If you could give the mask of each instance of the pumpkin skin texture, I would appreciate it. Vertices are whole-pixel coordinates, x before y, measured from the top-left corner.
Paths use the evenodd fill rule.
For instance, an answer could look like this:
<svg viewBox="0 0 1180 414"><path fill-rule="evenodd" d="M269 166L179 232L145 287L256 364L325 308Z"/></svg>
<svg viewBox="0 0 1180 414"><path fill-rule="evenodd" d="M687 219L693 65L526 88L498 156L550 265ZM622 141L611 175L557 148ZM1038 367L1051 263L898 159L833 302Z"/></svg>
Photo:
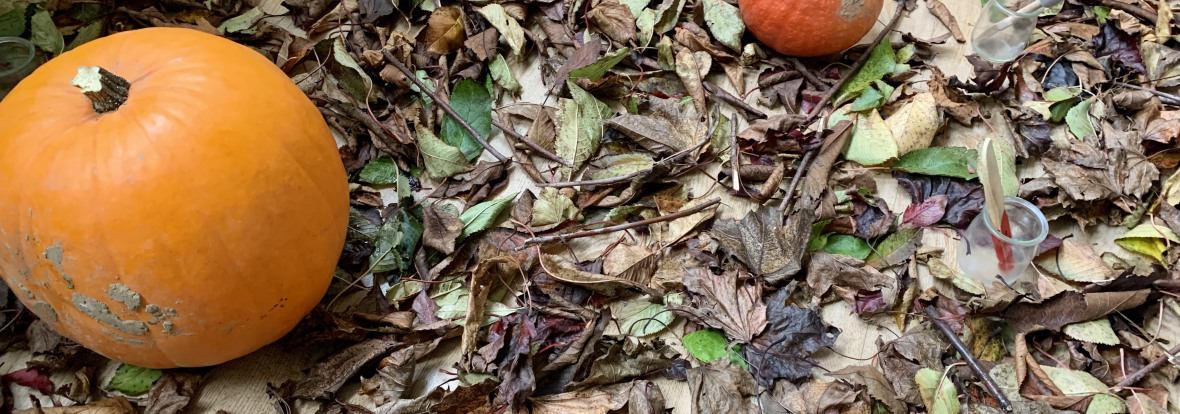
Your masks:
<svg viewBox="0 0 1180 414"><path fill-rule="evenodd" d="M282 71L260 54L232 41L191 29L151 28L122 32L94 40L47 62L24 80L0 104L0 275L26 306L62 334L113 360L151 368L199 367L218 364L247 354L282 337L316 306L326 292L345 240L349 213L348 179L330 130L316 108ZM99 66L131 82L126 103L101 115L71 81L82 66Z"/></svg>
<svg viewBox="0 0 1180 414"><path fill-rule="evenodd" d="M871 30L883 7L883 0L739 0L738 5L744 22L750 32L762 43L774 50L787 56L808 57L822 56L840 52L853 46Z"/></svg>

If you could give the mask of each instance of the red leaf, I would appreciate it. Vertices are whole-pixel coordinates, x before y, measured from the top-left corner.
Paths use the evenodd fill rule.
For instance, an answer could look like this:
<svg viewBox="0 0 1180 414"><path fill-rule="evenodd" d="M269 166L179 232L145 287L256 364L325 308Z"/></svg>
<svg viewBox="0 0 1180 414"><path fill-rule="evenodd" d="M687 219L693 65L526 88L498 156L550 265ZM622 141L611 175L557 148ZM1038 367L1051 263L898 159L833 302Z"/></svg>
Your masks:
<svg viewBox="0 0 1180 414"><path fill-rule="evenodd" d="M41 393L46 395L50 395L54 393L55 386L49 378L47 374L35 369L26 368L3 376L6 381L10 381L19 385L35 389Z"/></svg>
<svg viewBox="0 0 1180 414"><path fill-rule="evenodd" d="M867 312L874 312L883 308L886 306L883 296L882 291L878 290L872 291L861 290L857 295L854 308L854 312L857 314L861 314Z"/></svg>
<svg viewBox="0 0 1180 414"><path fill-rule="evenodd" d="M905 228L914 227L914 228L930 226L942 219L945 214L948 199L948 195L935 195L918 204L911 204L903 214L900 228Z"/></svg>

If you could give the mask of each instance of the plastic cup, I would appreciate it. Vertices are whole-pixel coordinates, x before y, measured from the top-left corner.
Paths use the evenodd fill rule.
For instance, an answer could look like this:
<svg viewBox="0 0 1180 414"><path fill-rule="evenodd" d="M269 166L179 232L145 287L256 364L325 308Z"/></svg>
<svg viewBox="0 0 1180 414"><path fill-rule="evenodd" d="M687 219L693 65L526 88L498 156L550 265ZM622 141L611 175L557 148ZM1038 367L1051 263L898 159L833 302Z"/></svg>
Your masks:
<svg viewBox="0 0 1180 414"><path fill-rule="evenodd" d="M977 215L970 224L960 241L957 254L959 267L967 275L980 281L986 286L1000 278L1009 284L1015 282L1025 271L1036 254L1040 244L1047 236L1049 227L1046 218L1040 210L1026 200L1010 196L1005 198L1005 210L1008 216L1012 237L1007 237L992 222L986 211ZM999 253L1004 251L1011 258L1009 266L1001 266Z"/></svg>
<svg viewBox="0 0 1180 414"><path fill-rule="evenodd" d="M32 43L22 38L16 37L0 37L0 101L26 77L32 73L43 62Z"/></svg>

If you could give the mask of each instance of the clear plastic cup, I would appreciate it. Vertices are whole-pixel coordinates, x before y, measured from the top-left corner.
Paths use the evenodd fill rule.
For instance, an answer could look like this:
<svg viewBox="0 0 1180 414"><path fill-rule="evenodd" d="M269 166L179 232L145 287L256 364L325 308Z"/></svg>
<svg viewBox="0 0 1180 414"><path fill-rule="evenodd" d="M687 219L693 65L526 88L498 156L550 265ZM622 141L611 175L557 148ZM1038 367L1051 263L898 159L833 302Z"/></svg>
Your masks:
<svg viewBox="0 0 1180 414"><path fill-rule="evenodd" d="M999 277L1009 284L1015 282L1025 271L1036 254L1040 244L1047 236L1049 227L1046 218L1040 210L1026 200L1010 196L1005 198L1005 209L1007 213L1012 237L1006 237L992 222L986 210L975 217L963 235L959 243L957 255L959 267L964 273L988 286ZM1001 264L1000 254L1007 255L1010 259L1007 266Z"/></svg>
<svg viewBox="0 0 1180 414"><path fill-rule="evenodd" d="M43 61L36 51L36 47L30 41L17 37L0 37L0 101L22 80L33 72Z"/></svg>
<svg viewBox="0 0 1180 414"><path fill-rule="evenodd" d="M1044 5L1039 0L989 0L984 7L973 30L971 42L974 52L982 58L995 63L1004 63L1014 60L1024 51L1036 26L1037 19ZM1056 3L1051 0L1043 3Z"/></svg>

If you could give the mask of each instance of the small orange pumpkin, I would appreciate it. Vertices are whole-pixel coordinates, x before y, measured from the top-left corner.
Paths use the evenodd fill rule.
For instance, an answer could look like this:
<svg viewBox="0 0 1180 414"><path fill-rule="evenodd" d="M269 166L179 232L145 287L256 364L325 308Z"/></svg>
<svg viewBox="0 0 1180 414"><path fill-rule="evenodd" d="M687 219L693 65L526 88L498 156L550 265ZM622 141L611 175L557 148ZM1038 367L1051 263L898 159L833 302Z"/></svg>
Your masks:
<svg viewBox="0 0 1180 414"><path fill-rule="evenodd" d="M197 367L218 364L251 352L287 334L324 297L344 242L349 213L347 177L330 130L316 108L281 70L259 53L224 38L190 29L152 28L118 33L94 40L47 62L24 80L0 104L0 274L25 305L62 334L113 360L151 368Z"/></svg>
<svg viewBox="0 0 1180 414"><path fill-rule="evenodd" d="M750 32L762 43L774 50L785 55L801 57L822 56L840 52L853 46L871 30L883 7L883 0L739 0L738 5L744 22Z"/></svg>

